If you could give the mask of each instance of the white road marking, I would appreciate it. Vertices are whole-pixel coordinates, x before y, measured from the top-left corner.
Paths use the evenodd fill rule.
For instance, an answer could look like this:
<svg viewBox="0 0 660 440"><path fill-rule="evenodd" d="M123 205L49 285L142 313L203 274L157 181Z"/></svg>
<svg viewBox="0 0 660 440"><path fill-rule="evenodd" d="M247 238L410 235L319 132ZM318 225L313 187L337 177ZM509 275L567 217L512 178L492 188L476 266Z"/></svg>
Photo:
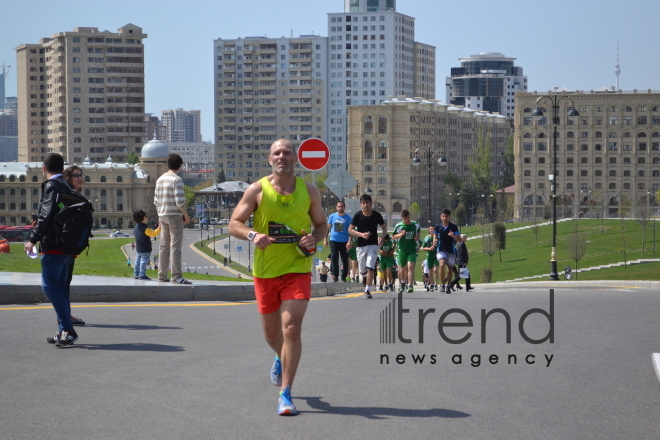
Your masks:
<svg viewBox="0 0 660 440"><path fill-rule="evenodd" d="M656 374L659 380L660 380L660 353L654 353L652 359L653 359L653 363L655 368Z"/></svg>
<svg viewBox="0 0 660 440"><path fill-rule="evenodd" d="M301 154L303 159L304 158L325 158L326 156L326 152L324 151L303 151Z"/></svg>

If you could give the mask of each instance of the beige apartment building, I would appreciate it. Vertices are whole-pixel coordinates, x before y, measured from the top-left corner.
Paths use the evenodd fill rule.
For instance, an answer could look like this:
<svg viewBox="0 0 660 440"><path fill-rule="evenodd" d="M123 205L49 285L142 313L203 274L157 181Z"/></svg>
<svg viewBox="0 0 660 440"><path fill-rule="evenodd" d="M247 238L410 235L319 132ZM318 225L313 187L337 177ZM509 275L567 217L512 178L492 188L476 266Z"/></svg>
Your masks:
<svg viewBox="0 0 660 440"><path fill-rule="evenodd" d="M118 162L125 161L127 153L138 150L146 140L144 114L145 102L144 77L144 40L147 36L140 27L128 23L115 33L91 27L79 27L70 32L61 32L40 40L38 44L23 44L16 47L17 59L18 95L19 161L39 163L48 152L61 153L69 163L82 163L86 157L93 162L104 162L109 156Z"/></svg>
<svg viewBox="0 0 660 440"><path fill-rule="evenodd" d="M216 174L223 169L227 180L255 181L271 172L267 157L271 143L280 138L289 139L296 148L304 140L313 137L326 138L325 125L325 106L327 38L312 35L295 38L283 38L250 37L228 40L218 39L214 41L215 51L215 112Z"/></svg>
<svg viewBox="0 0 660 440"><path fill-rule="evenodd" d="M367 184L372 191L374 209L387 216L389 227L397 223L402 209L409 209L412 203L417 202L422 210L421 223L437 220L436 212L445 207L439 203L445 191L442 177L450 172L465 179L470 176L468 161L477 141L477 132L481 128L492 135L491 170L496 185L501 177L503 168L503 156L507 140L512 133L511 120L503 116L484 113L444 104L439 101L400 97L389 99L380 105L348 107L349 117L348 144L348 172L361 182L359 192L364 192ZM422 164L418 167L411 165L417 148L421 148L419 155ZM447 158L447 165L442 167L436 162L442 153ZM431 153L430 183L427 154ZM350 196L354 197L360 195L355 191ZM431 209L428 216L429 196Z"/></svg>
<svg viewBox="0 0 660 440"><path fill-rule="evenodd" d="M557 146L557 177L558 217L576 217L581 210L586 217L618 217L620 204L624 199L629 206L648 199L653 206L657 206L656 194L660 186L660 91L643 90L626 92L605 89L597 91L557 91L559 96L568 96L581 116L572 118L566 117L569 99L562 99L559 115ZM514 155L515 159L515 216L518 221L531 221L551 214L552 189L549 177L552 173L553 141L552 108L545 99L540 105L546 109L544 118L535 122L531 115L541 93L520 93L516 94Z"/></svg>

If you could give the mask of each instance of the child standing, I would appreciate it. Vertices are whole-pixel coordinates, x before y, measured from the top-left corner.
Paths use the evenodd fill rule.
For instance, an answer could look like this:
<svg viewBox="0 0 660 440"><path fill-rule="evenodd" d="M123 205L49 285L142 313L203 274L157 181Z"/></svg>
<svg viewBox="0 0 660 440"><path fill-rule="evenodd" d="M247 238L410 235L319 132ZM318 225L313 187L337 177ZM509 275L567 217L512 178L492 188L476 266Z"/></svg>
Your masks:
<svg viewBox="0 0 660 440"><path fill-rule="evenodd" d="M134 264L134 278L142 280L150 280L150 278L146 276L146 266L150 259L152 248L150 237L157 237L160 233L161 229L160 226L155 230L148 228L146 224L147 222L147 217L144 210L138 210L133 213L133 219L136 223L134 230L137 257Z"/></svg>

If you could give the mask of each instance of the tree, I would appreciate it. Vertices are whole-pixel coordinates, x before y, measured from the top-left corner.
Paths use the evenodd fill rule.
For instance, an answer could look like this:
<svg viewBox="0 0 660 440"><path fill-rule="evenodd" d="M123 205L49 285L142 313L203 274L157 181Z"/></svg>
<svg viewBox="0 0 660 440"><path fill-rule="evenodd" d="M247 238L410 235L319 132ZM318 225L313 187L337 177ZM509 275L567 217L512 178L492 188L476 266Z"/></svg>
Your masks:
<svg viewBox="0 0 660 440"><path fill-rule="evenodd" d="M217 181L218 183L222 183L226 182L226 179L225 174L223 169L221 169L217 175Z"/></svg>
<svg viewBox="0 0 660 440"><path fill-rule="evenodd" d="M623 220L630 212L632 207L632 203L629 197L623 195L620 197L619 206L619 214L622 219Z"/></svg>
<svg viewBox="0 0 660 440"><path fill-rule="evenodd" d="M459 204L454 211L453 216L455 220L457 225L461 226L467 224L466 219L466 212L465 208L463 204Z"/></svg>
<svg viewBox="0 0 660 440"><path fill-rule="evenodd" d="M504 163L502 181L502 187L512 186L515 182L514 177L514 145L513 134L507 140L507 144L506 149L504 153Z"/></svg>
<svg viewBox="0 0 660 440"><path fill-rule="evenodd" d="M479 127L477 133L477 142L472 154L468 159L468 166L472 174L471 178L476 190L482 194L489 194L490 192L492 179L490 166L491 154L491 140L492 136L490 132L484 133L483 127Z"/></svg>
<svg viewBox="0 0 660 440"><path fill-rule="evenodd" d="M195 201L195 196L193 192L193 190L190 186L184 185L184 195L186 203L186 208L190 210L193 206Z"/></svg>
<svg viewBox="0 0 660 440"><path fill-rule="evenodd" d="M122 229L123 227L123 219L121 218L120 217L117 221L117 229Z"/></svg>
<svg viewBox="0 0 660 440"><path fill-rule="evenodd" d="M410 206L409 210L411 214L411 218L416 221L418 221L420 217L421 213L421 209L418 203L414 201Z"/></svg>
<svg viewBox="0 0 660 440"><path fill-rule="evenodd" d="M534 234L535 238L535 246L538 246L538 242L539 226L538 221L536 217L534 217L534 219L533 223L531 227L532 233Z"/></svg>
<svg viewBox="0 0 660 440"><path fill-rule="evenodd" d="M490 262L490 268L492 272L492 256L496 253L497 249L496 239L494 233L488 233L482 237L483 249L484 253L489 256Z"/></svg>
<svg viewBox="0 0 660 440"><path fill-rule="evenodd" d="M506 250L506 228L504 223L498 222L493 224L493 232L495 239L495 244L499 254L500 263L502 263L501 250Z"/></svg>
<svg viewBox="0 0 660 440"><path fill-rule="evenodd" d="M135 151L131 151L126 157L126 162L132 165L134 165L138 163L140 159L136 152Z"/></svg>
<svg viewBox="0 0 660 440"><path fill-rule="evenodd" d="M642 255L645 251L645 236L646 228L650 220L651 210L649 202L648 197L645 196L638 200L634 207L634 215L636 219L642 230Z"/></svg>
<svg viewBox="0 0 660 440"><path fill-rule="evenodd" d="M597 189L593 191L592 197L593 203L591 204L596 210L597 214L601 220L601 235L605 234L604 233L604 220L605 216L603 210L604 212L605 200L605 195L602 189Z"/></svg>
<svg viewBox="0 0 660 440"><path fill-rule="evenodd" d="M567 246L568 253L571 260L575 262L575 272L576 281L577 279L578 262L585 256L587 245L585 236L579 233L578 222L574 222L574 229L573 233L568 237Z"/></svg>

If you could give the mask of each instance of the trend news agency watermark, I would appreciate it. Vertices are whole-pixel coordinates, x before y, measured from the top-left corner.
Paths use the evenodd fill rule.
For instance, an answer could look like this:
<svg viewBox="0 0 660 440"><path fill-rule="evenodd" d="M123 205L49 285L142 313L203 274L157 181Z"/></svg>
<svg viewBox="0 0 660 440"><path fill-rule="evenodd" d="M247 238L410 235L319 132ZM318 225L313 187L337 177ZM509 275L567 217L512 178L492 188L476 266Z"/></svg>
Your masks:
<svg viewBox="0 0 660 440"><path fill-rule="evenodd" d="M404 307L403 296L401 292L380 314L380 344L394 344L398 342L405 344L424 344L425 334L425 320L436 312L436 308L418 309L417 338L415 342L412 337L404 336L404 316L409 316L410 309ZM549 311L538 308L531 308L521 315L518 324L518 330L523 340L530 344L537 345L545 343L554 344L554 289L549 290ZM437 328L440 337L447 343L454 345L459 345L465 343L473 336L473 332L468 331L458 339L450 337L445 329L461 327L470 328L474 327L473 317L466 311L459 308L451 308L443 312L438 319ZM380 365L394 364L402 365L410 361L415 365L422 365L426 362L434 366L438 361L438 355L434 353L419 353L408 356L403 354L392 355L392 360L389 354L380 354ZM506 320L506 342L511 344L511 316L505 309L496 308L488 311L481 309L480 320L480 329L481 343L486 344L486 332L488 319L495 314L500 315ZM547 318L549 325L547 334L539 339L534 339L527 334L524 327L525 321L531 314L539 314ZM517 365L519 361L528 365L540 364L549 367L555 354L544 354L538 361L535 354L525 354L521 355L508 353L502 363L509 365ZM481 354L472 354L469 361L472 367L479 367L482 363ZM463 354L457 353L451 356L451 362L455 365L463 365ZM488 363L495 365L500 362L500 357L496 354L489 354L487 358ZM453 315L459 315L465 318L465 322L447 322L447 318Z"/></svg>

